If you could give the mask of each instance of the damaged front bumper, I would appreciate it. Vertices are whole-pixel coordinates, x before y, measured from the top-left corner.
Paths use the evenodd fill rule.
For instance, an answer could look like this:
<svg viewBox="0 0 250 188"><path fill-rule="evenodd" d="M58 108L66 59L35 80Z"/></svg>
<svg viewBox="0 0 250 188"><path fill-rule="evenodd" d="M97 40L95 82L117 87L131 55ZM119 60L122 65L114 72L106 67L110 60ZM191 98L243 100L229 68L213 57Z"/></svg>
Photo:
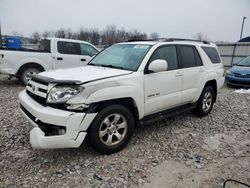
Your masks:
<svg viewBox="0 0 250 188"><path fill-rule="evenodd" d="M22 91L19 95L20 108L22 113L26 118L34 127L30 132L30 142L33 148L41 149L64 148L76 148L80 146L85 138L87 134L87 130L91 123L94 119L97 113L79 113L73 112L57 109L50 107L41 105L29 96L26 91Z"/></svg>

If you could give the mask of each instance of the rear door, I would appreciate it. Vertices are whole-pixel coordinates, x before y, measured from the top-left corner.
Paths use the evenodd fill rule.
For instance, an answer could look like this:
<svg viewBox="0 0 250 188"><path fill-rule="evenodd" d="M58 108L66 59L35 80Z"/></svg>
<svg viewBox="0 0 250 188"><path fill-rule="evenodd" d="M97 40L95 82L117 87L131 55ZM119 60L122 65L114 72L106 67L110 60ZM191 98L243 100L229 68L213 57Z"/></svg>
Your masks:
<svg viewBox="0 0 250 188"><path fill-rule="evenodd" d="M182 91L183 89L182 100L184 104L186 104L192 102L196 97L202 83L202 80L205 70L203 65L199 54L195 46L189 45L178 45L178 51L180 62L181 67L183 74L183 84Z"/></svg>
<svg viewBox="0 0 250 188"><path fill-rule="evenodd" d="M85 65L89 62L91 58L99 53L99 51L92 46L88 44L82 43L80 43L80 63L81 65Z"/></svg>
<svg viewBox="0 0 250 188"><path fill-rule="evenodd" d="M70 42L62 41L58 41L56 46L57 50L55 51L57 51L54 58L55 58L55 67L56 69L63 68L67 68L80 66L82 65L79 60L80 48L80 47L79 43Z"/></svg>

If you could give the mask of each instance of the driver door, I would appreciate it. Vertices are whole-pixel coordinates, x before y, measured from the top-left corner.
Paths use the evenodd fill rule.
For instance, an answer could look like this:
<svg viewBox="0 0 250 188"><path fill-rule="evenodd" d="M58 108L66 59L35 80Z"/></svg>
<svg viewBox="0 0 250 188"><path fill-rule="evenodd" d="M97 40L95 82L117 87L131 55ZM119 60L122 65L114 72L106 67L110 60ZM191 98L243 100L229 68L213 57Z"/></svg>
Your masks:
<svg viewBox="0 0 250 188"><path fill-rule="evenodd" d="M182 94L182 90L183 74L181 69L179 69L176 46L172 45L162 46L155 50L149 61L149 65L153 61L157 59L162 59L168 61L168 70L160 72L154 73L145 73L144 77L145 99L145 115L147 115L165 110L181 105Z"/></svg>

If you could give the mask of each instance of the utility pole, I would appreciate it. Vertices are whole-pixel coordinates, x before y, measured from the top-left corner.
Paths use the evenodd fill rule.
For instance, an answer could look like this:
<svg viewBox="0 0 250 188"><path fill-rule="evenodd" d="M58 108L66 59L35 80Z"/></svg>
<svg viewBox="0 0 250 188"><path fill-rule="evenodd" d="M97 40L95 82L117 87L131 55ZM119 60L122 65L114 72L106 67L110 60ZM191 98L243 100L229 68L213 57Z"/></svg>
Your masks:
<svg viewBox="0 0 250 188"><path fill-rule="evenodd" d="M0 48L2 48L2 40L1 27L1 21L0 23Z"/></svg>
<svg viewBox="0 0 250 188"><path fill-rule="evenodd" d="M241 30L240 39L242 39L242 37L244 26L245 19L246 19L248 18L244 16L242 21L242 25Z"/></svg>

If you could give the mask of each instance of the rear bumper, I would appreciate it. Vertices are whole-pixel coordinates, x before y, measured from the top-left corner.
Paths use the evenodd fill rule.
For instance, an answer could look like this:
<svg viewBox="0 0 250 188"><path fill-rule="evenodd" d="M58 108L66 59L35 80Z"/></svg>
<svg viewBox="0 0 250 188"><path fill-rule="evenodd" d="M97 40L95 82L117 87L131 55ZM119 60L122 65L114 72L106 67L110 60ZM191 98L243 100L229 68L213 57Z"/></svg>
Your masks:
<svg viewBox="0 0 250 188"><path fill-rule="evenodd" d="M217 79L217 90L223 87L225 81L225 77L220 77L222 78Z"/></svg>
<svg viewBox="0 0 250 188"><path fill-rule="evenodd" d="M30 142L33 148L43 149L62 148L74 148L79 147L85 138L87 133L87 129L95 117L96 113L89 114L83 113L78 113L61 110L41 105L31 98L26 92L27 91L22 91L19 95L19 100L21 107L21 111L26 119L35 127L30 131ZM46 136L45 132L41 130L41 126L49 127L56 126L65 127L66 131L65 134L60 135Z"/></svg>
<svg viewBox="0 0 250 188"><path fill-rule="evenodd" d="M229 85L237 86L242 87L250 87L250 78L245 78L232 76L230 75L226 75L225 83Z"/></svg>

